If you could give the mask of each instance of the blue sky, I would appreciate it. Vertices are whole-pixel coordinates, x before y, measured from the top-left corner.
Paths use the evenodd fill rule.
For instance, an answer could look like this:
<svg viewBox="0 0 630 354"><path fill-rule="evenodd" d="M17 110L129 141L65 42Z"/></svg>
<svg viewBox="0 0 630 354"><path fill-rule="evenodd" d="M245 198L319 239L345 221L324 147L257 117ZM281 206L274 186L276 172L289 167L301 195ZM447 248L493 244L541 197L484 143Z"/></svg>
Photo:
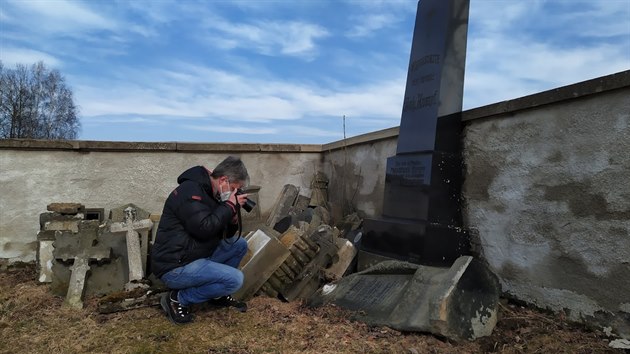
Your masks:
<svg viewBox="0 0 630 354"><path fill-rule="evenodd" d="M79 106L82 129L79 140L280 143L327 143L343 138L342 116L346 115L346 136L353 136L399 125L417 0L284 0L212 1L178 0L130 1L0 0L0 58L5 66L40 61L60 70L75 94L75 103ZM471 0L463 109L478 107L630 69L630 0Z"/></svg>

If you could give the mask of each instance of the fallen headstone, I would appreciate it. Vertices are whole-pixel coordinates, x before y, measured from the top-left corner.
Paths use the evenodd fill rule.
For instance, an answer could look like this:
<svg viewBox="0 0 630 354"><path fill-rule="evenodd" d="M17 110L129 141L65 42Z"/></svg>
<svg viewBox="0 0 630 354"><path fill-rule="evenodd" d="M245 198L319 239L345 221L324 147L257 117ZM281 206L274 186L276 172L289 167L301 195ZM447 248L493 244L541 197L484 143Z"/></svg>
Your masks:
<svg viewBox="0 0 630 354"><path fill-rule="evenodd" d="M465 339L470 340L480 337L490 335L497 321L497 310L500 288L497 277L481 262L469 256L462 256L449 268L432 267L397 261L383 262L367 270L344 277L336 283L324 285L309 301L310 306L320 306L328 303L332 303L355 312L355 318L372 325L384 325L398 330L427 332L457 340Z"/></svg>
<svg viewBox="0 0 630 354"><path fill-rule="evenodd" d="M258 230L251 235L247 237L248 250L251 251L251 257L247 263L241 269L244 274L244 281L243 286L233 295L236 299L247 300L252 297L269 278L280 266L289 255L289 250L276 238L268 235L261 230Z"/></svg>

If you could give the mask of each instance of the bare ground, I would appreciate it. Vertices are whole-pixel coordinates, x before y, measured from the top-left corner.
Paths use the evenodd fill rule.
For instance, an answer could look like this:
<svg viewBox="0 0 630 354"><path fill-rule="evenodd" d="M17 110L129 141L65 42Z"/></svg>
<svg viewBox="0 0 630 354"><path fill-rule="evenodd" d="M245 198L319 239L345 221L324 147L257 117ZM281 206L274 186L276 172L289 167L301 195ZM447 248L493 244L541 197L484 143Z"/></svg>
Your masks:
<svg viewBox="0 0 630 354"><path fill-rule="evenodd" d="M428 334L399 332L386 327L372 327L350 320L350 313L333 306L311 309L297 302L285 303L269 298L257 297L250 301L248 313L240 313L232 309L195 309L195 322L182 326L171 324L157 307L139 309L106 315L96 312L97 298L87 298L85 310L77 311L63 306L63 299L52 295L46 285L38 285L34 268L29 266L0 272L0 353L258 353L262 352L285 353L552 353L619 353L623 352L608 347L608 339L602 332L567 322L562 316L551 315L505 302L501 307L499 322L492 335L472 342L454 342Z"/></svg>

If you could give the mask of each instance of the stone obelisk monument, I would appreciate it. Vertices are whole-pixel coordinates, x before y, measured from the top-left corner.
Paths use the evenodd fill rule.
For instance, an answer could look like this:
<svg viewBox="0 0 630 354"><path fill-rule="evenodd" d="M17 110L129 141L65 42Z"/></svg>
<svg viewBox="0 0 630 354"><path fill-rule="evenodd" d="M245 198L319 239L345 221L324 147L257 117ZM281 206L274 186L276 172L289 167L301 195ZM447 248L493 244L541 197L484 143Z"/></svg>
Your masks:
<svg viewBox="0 0 630 354"><path fill-rule="evenodd" d="M421 264L450 266L457 257L470 253L468 233L462 229L460 192L462 179L461 139L460 134L469 4L469 0L420 0L418 4L396 155L387 159L385 190L382 219L365 219L359 255L359 267L363 268L387 258L393 258Z"/></svg>

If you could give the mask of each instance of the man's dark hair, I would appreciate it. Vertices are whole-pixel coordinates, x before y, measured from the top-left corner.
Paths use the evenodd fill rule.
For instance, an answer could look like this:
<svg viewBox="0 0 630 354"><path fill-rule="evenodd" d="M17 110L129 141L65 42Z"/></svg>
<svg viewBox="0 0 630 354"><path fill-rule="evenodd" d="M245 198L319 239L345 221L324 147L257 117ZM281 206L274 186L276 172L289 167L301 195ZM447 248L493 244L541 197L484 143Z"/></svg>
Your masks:
<svg viewBox="0 0 630 354"><path fill-rule="evenodd" d="M242 182L247 183L249 179L249 176L246 168L243 162L238 158L233 156L229 156L216 166L211 175L211 176L215 178L219 178L226 175L231 182Z"/></svg>

